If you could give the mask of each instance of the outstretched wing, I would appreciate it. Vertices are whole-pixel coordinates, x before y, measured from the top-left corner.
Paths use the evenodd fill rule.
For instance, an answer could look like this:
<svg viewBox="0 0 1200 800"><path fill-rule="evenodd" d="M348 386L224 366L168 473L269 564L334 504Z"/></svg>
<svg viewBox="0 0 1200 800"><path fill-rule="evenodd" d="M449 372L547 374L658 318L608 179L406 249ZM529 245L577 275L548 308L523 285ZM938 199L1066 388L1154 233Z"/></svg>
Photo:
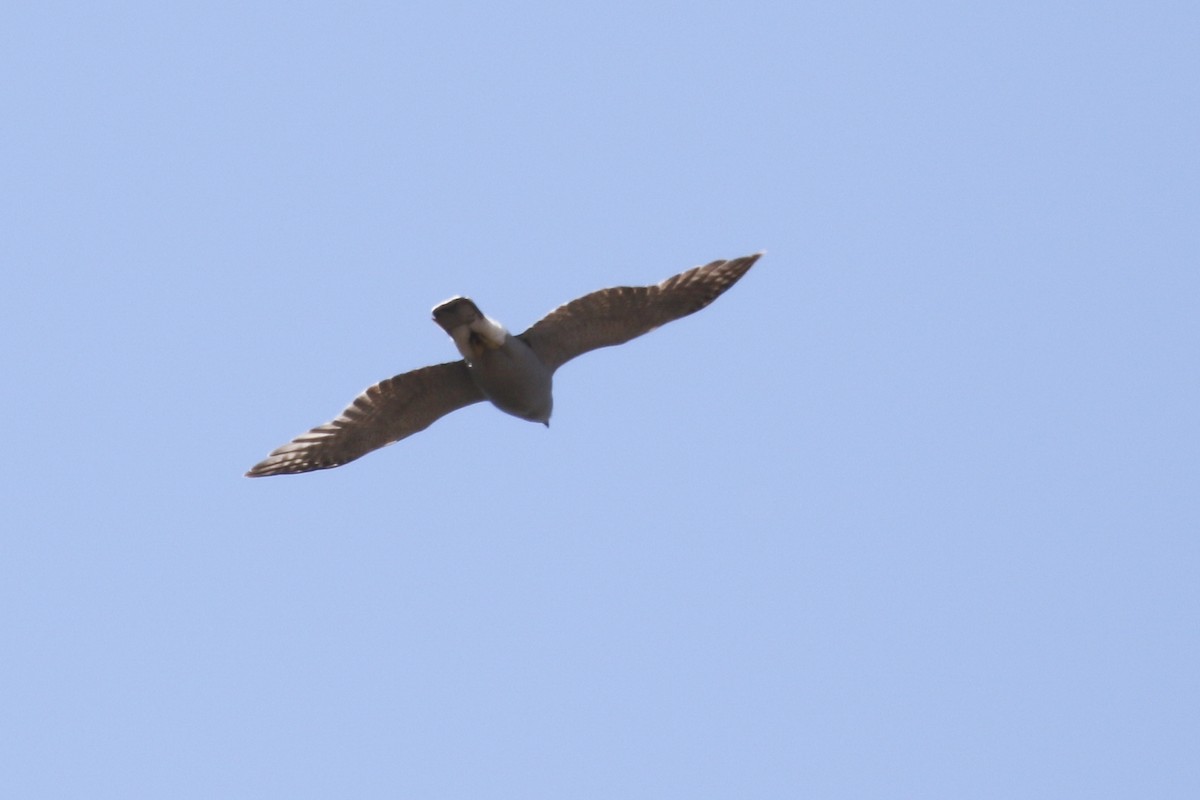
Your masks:
<svg viewBox="0 0 1200 800"><path fill-rule="evenodd" d="M595 349L623 343L665 324L706 307L744 275L762 254L758 253L737 259L715 261L671 277L656 285L641 287L615 287L594 292L560 306L520 335L552 372L570 359Z"/></svg>
<svg viewBox="0 0 1200 800"><path fill-rule="evenodd" d="M365 390L334 420L311 430L277 449L246 473L247 477L298 473L341 466L379 448L407 437L426 428L439 418L455 410L484 399L483 395L473 382L462 360L423 368L389 378Z"/></svg>

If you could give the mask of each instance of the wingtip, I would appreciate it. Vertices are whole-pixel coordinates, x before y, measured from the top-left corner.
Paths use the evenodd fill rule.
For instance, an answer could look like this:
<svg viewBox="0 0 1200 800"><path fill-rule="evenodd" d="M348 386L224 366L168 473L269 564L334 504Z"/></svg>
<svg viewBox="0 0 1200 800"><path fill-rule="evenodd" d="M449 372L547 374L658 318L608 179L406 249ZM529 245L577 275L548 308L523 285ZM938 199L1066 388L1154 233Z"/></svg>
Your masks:
<svg viewBox="0 0 1200 800"><path fill-rule="evenodd" d="M267 459L252 466L249 470L244 473L244 477L249 478L258 478L278 474L278 472L272 468L271 460Z"/></svg>
<svg viewBox="0 0 1200 800"><path fill-rule="evenodd" d="M766 254L766 250L762 250L746 255L727 259L725 263L729 264L744 265L748 268L749 266L753 266L760 258Z"/></svg>
<svg viewBox="0 0 1200 800"><path fill-rule="evenodd" d="M743 256L729 259L723 263L728 267L734 269L743 274L756 264L759 259L767 252L764 250Z"/></svg>

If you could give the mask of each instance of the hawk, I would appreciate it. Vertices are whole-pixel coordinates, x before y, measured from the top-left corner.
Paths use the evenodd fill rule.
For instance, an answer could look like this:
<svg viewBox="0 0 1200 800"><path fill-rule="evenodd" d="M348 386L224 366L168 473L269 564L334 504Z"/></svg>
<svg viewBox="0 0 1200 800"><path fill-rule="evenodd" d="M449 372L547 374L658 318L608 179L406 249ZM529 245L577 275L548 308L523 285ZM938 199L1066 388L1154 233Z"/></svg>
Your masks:
<svg viewBox="0 0 1200 800"><path fill-rule="evenodd" d="M695 267L649 287L620 286L596 291L562 305L522 333L513 336L500 323L484 315L469 297L453 297L433 309L433 319L451 337L463 359L417 369L385 380L366 389L336 419L307 432L276 449L246 473L247 477L293 474L341 466L375 450L419 432L444 415L485 399L506 413L548 426L552 408L552 375L564 363L594 349L621 344L707 306L739 280L762 254L756 254Z"/></svg>

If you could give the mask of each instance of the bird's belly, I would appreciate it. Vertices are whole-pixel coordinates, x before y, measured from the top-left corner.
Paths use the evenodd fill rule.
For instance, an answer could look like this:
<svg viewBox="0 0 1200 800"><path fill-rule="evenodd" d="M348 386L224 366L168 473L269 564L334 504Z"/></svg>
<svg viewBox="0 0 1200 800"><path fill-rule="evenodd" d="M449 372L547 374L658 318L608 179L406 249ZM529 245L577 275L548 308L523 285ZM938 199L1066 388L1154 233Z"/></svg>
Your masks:
<svg viewBox="0 0 1200 800"><path fill-rule="evenodd" d="M529 421L548 422L552 408L552 374L524 343L511 337L499 348L486 350L469 365L471 376L484 395L500 410Z"/></svg>

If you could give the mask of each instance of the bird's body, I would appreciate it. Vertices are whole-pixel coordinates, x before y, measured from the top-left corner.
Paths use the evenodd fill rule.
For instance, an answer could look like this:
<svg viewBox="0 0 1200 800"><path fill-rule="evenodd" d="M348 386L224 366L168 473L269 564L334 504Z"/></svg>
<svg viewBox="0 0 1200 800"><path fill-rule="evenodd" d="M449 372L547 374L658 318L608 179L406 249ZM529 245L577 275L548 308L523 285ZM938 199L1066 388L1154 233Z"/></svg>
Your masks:
<svg viewBox="0 0 1200 800"><path fill-rule="evenodd" d="M622 343L670 321L702 309L741 278L762 254L715 262L680 273L654 286L618 287L597 291L560 306L521 334L514 336L496 321L485 316L470 299L457 296L435 307L433 319L449 334L463 358L395 376L367 389L336 419L307 432L279 448L245 474L250 477L306 472L338 466L422 430L450 411L487 399L500 410L526 420L548 424L553 407L552 376L561 364L590 350Z"/></svg>
<svg viewBox="0 0 1200 800"><path fill-rule="evenodd" d="M499 323L484 316L469 298L456 297L437 306L433 312L434 320L451 336L463 357L473 381L487 399L502 411L527 420L548 423L552 407L552 371L547 368L525 341L511 334Z"/></svg>
<svg viewBox="0 0 1200 800"><path fill-rule="evenodd" d="M553 407L552 388L552 374L524 341L510 334L504 344L499 348L485 352L477 362L468 364L469 370L477 385L493 405L505 412L523 419L548 424Z"/></svg>

